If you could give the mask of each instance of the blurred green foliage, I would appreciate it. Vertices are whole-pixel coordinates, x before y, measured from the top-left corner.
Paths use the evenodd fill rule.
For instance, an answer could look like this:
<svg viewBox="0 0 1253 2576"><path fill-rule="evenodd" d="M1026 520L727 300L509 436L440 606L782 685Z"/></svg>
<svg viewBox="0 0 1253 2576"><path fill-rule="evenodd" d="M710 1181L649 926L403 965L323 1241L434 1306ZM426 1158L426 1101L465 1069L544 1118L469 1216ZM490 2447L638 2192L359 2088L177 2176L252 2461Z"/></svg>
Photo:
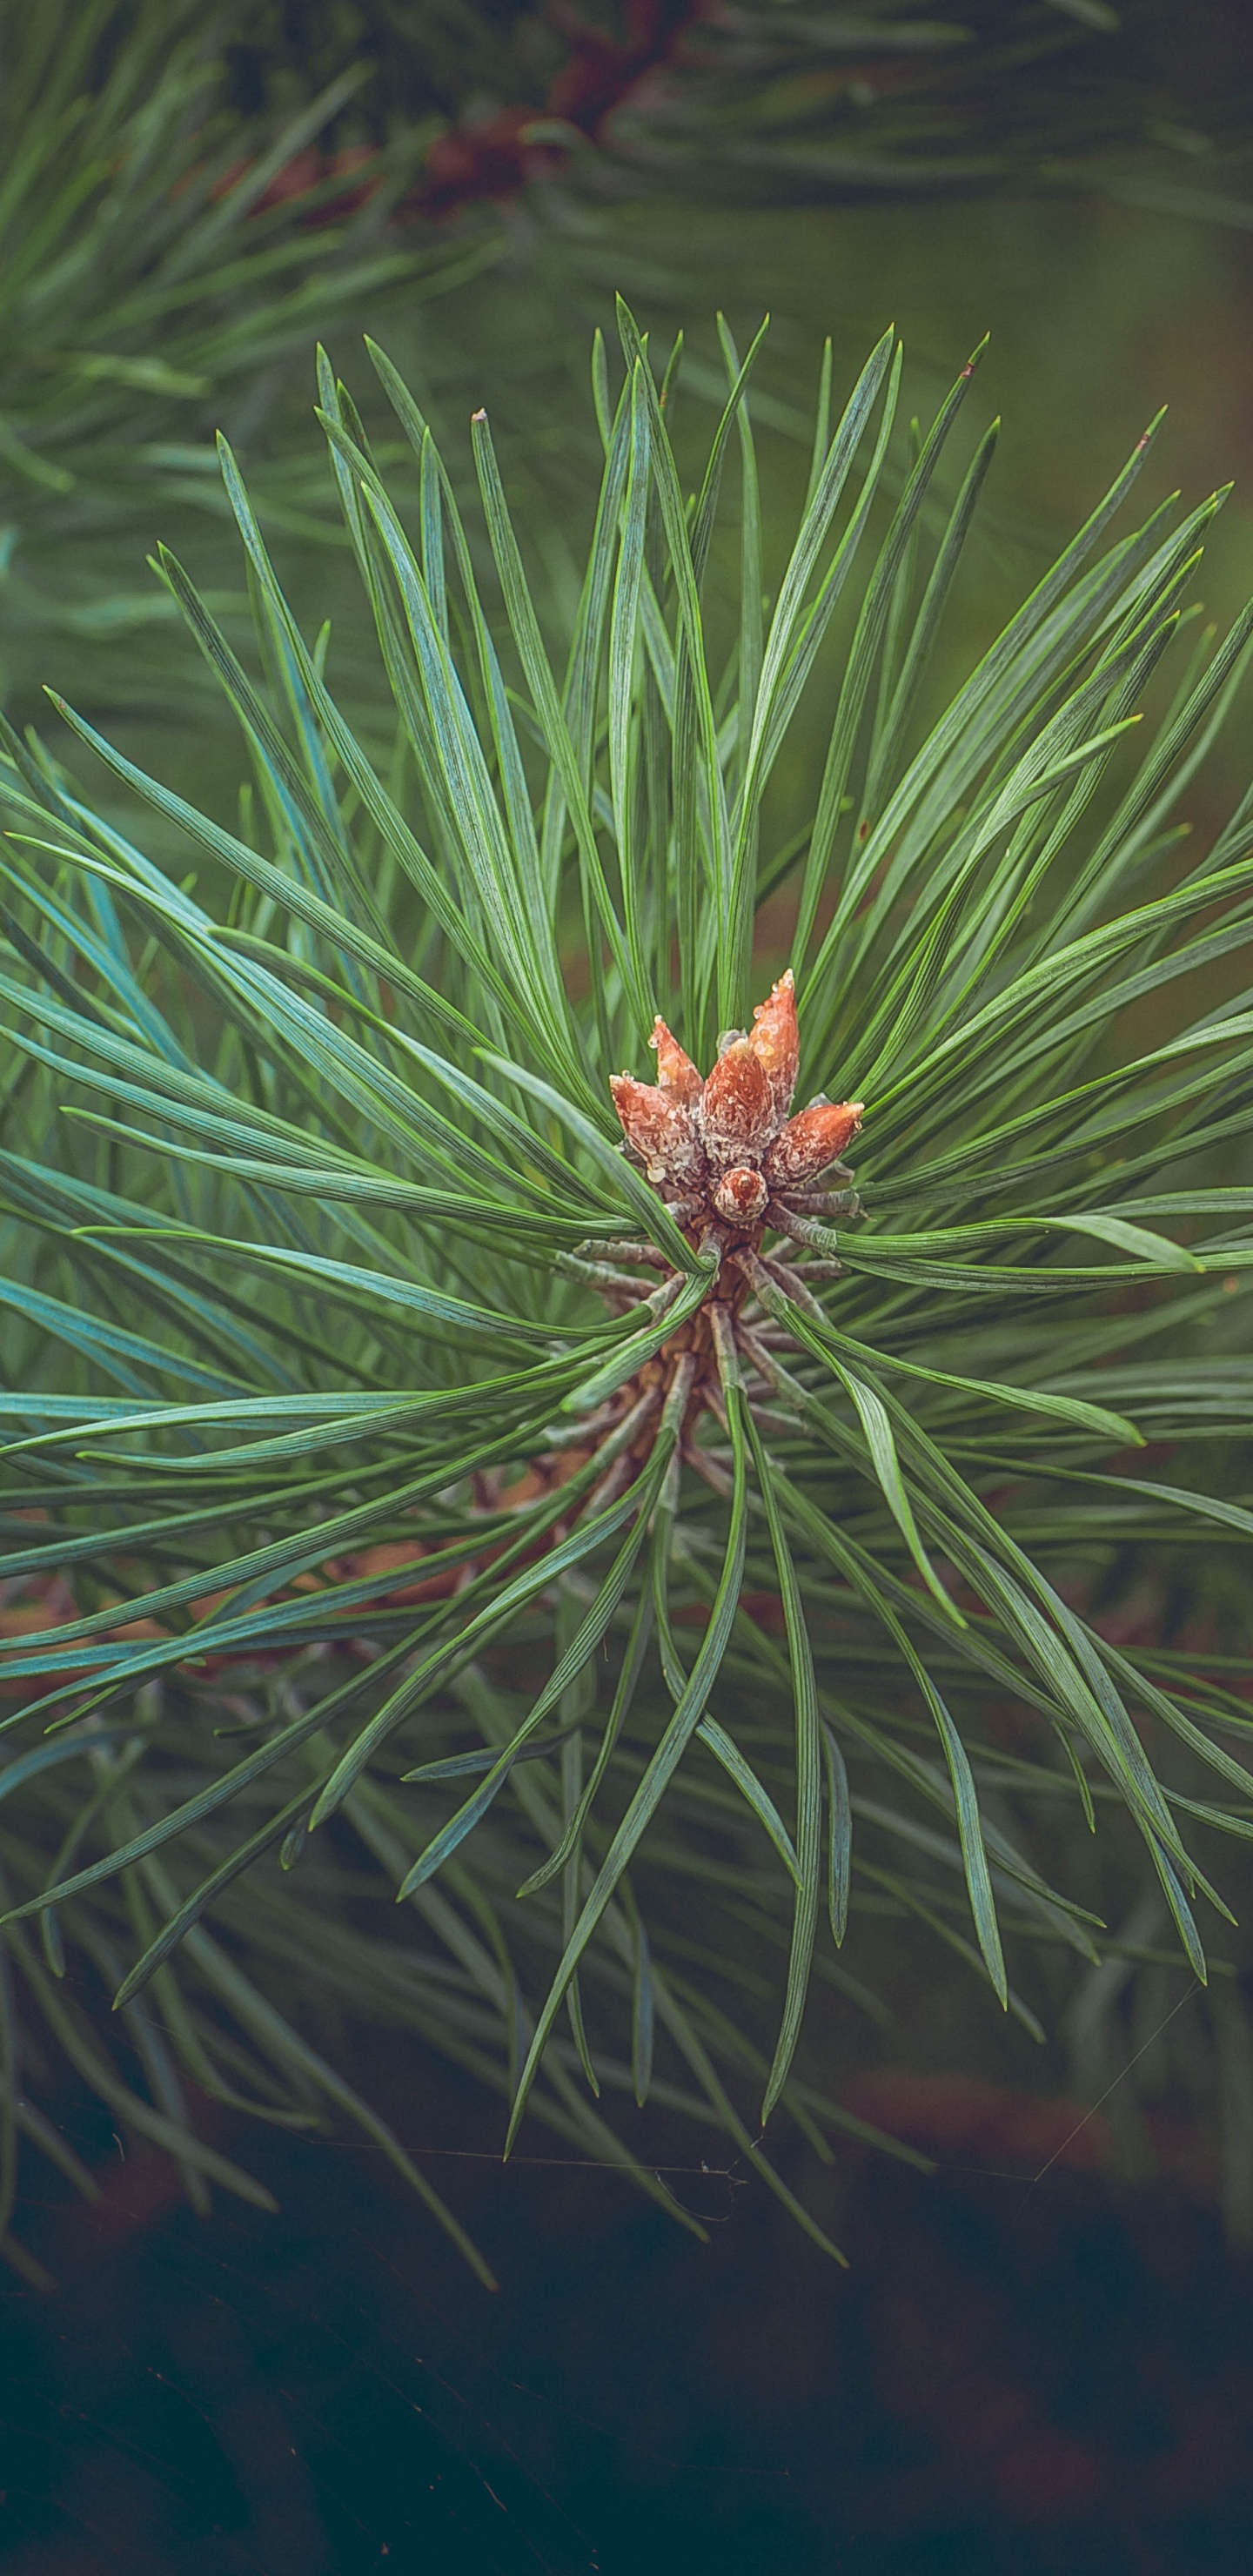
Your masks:
<svg viewBox="0 0 1253 2576"><path fill-rule="evenodd" d="M340 548L324 469L308 465L309 345L329 334L342 364L367 320L422 389L456 464L465 412L489 402L518 503L546 547L557 586L571 577L566 524L587 458L584 347L619 287L657 328L723 306L740 332L774 311L761 417L787 434L809 403L812 339L831 329L846 360L895 312L917 353L915 399L992 325L992 397L1015 417L998 509L1011 589L1069 518L1085 471L1095 485L1140 412L1182 389L1226 457L1239 451L1215 424L1240 348L1221 327L1226 277L1245 247L1242 148L1253 101L1253 50L1243 9L1207 0L1180 16L1162 0L970 0L916 13L896 5L691 12L686 0L631 0L590 15L457 0L224 0L204 11L183 0L0 0L0 359L0 703L25 722L48 679L144 733L194 705L197 726L216 722L212 696L172 642L168 604L143 564L158 536L189 551L219 613L243 634L210 442L222 426L244 458L298 604L323 547ZM357 601L321 564L317 596L348 651ZM566 150L529 140L532 111L558 116ZM1021 424L1049 418L1038 459ZM711 333L703 354L707 387L719 374Z"/></svg>

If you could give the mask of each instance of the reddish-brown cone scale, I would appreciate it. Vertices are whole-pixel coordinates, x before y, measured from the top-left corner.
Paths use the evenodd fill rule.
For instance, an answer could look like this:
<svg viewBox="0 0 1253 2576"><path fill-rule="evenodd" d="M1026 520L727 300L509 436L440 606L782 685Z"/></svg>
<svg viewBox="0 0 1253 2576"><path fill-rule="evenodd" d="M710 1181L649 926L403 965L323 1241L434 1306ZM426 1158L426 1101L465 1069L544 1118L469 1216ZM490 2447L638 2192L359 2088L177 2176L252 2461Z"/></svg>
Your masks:
<svg viewBox="0 0 1253 2576"><path fill-rule="evenodd" d="M705 1082L695 1117L712 1176L735 1165L759 1161L763 1143L777 1123L767 1074L751 1041L736 1034L724 1048Z"/></svg>
<svg viewBox="0 0 1253 2576"><path fill-rule="evenodd" d="M862 1103L816 1103L785 1123L766 1155L764 1169L772 1188L784 1191L806 1186L840 1157L860 1127Z"/></svg>
<svg viewBox="0 0 1253 2576"><path fill-rule="evenodd" d="M719 1214L730 1224L743 1227L754 1225L764 1214L768 1197L767 1183L760 1170L750 1166L736 1166L722 1175L712 1192L714 1204Z"/></svg>
<svg viewBox="0 0 1253 2576"><path fill-rule="evenodd" d="M699 1098L703 1088L702 1078L696 1066L677 1042L659 1014L655 1020L651 1043L658 1056L658 1085L689 1105Z"/></svg>
<svg viewBox="0 0 1253 2576"><path fill-rule="evenodd" d="M689 1109L676 1094L625 1075L610 1078L612 1095L622 1126L650 1181L659 1189L684 1192L695 1185L701 1176L702 1160Z"/></svg>
<svg viewBox="0 0 1253 2576"><path fill-rule="evenodd" d="M762 1067L768 1086L772 1110L777 1121L787 1117L796 1084L799 1065L799 1036L793 975L790 968L774 987L768 999L754 1010L754 1028L749 1042Z"/></svg>

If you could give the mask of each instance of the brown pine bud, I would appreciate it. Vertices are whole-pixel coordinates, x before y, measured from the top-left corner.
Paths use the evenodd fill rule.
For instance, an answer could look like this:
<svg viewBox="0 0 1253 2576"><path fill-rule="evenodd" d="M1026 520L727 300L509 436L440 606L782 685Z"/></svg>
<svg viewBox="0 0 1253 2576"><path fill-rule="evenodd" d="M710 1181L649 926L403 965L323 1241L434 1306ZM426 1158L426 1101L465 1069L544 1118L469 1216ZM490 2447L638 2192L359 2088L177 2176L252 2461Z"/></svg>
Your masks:
<svg viewBox="0 0 1253 2576"><path fill-rule="evenodd" d="M771 1187L785 1189L812 1181L833 1162L837 1160L861 1124L862 1102L837 1104L825 1103L806 1109L787 1122L771 1146L764 1166Z"/></svg>
<svg viewBox="0 0 1253 2576"><path fill-rule="evenodd" d="M681 1188L698 1180L703 1172L703 1158L690 1111L673 1092L623 1074L609 1079L612 1097L627 1140L643 1164L650 1182L658 1188Z"/></svg>
<svg viewBox="0 0 1253 2576"><path fill-rule="evenodd" d="M715 1168L759 1161L773 1129L771 1096L767 1075L748 1038L737 1038L719 1059L704 1084L700 1114L707 1151Z"/></svg>
<svg viewBox="0 0 1253 2576"><path fill-rule="evenodd" d="M693 1104L699 1099L702 1089L702 1078L697 1068L679 1044L659 1014L655 1021L650 1043L657 1053L659 1086L686 1104Z"/></svg>
<svg viewBox="0 0 1253 2576"><path fill-rule="evenodd" d="M722 1176L713 1192L715 1206L719 1214L730 1223L747 1226L755 1223L763 1214L768 1198L767 1185L759 1169L742 1166L734 1168Z"/></svg>
<svg viewBox="0 0 1253 2576"><path fill-rule="evenodd" d="M786 1117L795 1088L799 1062L799 1038L793 973L790 967L774 986L768 999L754 1010L754 1026L749 1042L766 1075L775 1125Z"/></svg>

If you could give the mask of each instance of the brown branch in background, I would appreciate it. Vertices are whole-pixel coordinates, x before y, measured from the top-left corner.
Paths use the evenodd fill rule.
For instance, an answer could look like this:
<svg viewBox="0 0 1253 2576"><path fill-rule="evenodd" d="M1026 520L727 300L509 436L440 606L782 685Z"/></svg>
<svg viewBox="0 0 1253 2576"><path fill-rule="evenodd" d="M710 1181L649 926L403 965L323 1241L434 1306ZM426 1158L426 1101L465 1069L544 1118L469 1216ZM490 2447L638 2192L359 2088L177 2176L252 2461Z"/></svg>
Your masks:
<svg viewBox="0 0 1253 2576"><path fill-rule="evenodd" d="M567 42L567 57L550 84L543 104L508 105L487 116L449 127L430 144L423 181L403 199L397 213L403 218L445 219L467 204L501 199L564 167L575 138L599 142L608 119L650 75L670 66L693 22L711 13L711 0L627 0L622 42L586 22L566 0L553 0L546 17ZM256 204L258 214L323 189L328 180L364 169L376 157L370 144L330 152L310 144L279 172ZM374 177L330 200L323 196L306 220L317 227L344 220L368 200L380 183ZM251 165L241 160L226 174L218 193L227 194ZM569 128L572 144L566 145L553 127Z"/></svg>
<svg viewBox="0 0 1253 2576"><path fill-rule="evenodd" d="M565 168L578 141L603 144L613 116L659 74L686 75L716 68L717 54L698 55L686 42L701 24L745 41L747 34L722 0L625 0L620 40L584 19L572 0L550 0L542 20L566 45L566 57L549 82L543 101L512 104L448 125L429 146L423 180L398 203L397 219L444 220L470 204L503 200ZM938 62L933 44L903 50L886 23L878 39L868 25L866 53L804 76L813 102L909 91L923 74L931 88L943 91L947 62ZM375 177L330 198L324 193L329 180L365 169L375 156L369 143L332 151L311 143L277 174L253 210L256 214L322 191L305 219L311 228L344 220L367 202L380 183ZM241 160L221 183L222 194L239 182L250 164ZM764 50L759 68L763 82L781 66Z"/></svg>

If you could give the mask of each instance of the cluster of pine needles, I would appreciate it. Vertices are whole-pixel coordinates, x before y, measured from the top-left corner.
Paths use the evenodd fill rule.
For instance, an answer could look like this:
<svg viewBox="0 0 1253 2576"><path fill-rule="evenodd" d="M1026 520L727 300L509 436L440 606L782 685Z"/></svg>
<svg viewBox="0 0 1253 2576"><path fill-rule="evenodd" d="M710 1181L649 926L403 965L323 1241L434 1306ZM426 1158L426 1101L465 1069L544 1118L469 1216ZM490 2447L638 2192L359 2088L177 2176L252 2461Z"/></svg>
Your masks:
<svg viewBox="0 0 1253 2576"><path fill-rule="evenodd" d="M334 641L292 613L231 450L220 461L256 615L247 665L173 555L160 574L239 726L249 767L233 829L145 772L67 705L74 772L36 735L5 731L4 1094L6 1691L4 2100L10 2197L20 2137L74 2165L37 2099L51 2041L110 2108L175 2154L192 2190L260 2187L198 2133L188 2091L288 2124L339 2112L362 2121L464 2245L456 2219L312 2035L328 2000L407 2031L508 2098L507 2140L533 2115L674 2206L639 2145L653 2112L716 2124L825 2245L761 2140L768 2119L829 2157L844 2062L891 2009L879 1987L953 1963L1037 2039L1081 1995L1182 1968L1223 1992L1206 2025L1217 2089L1248 2060L1224 1888L1253 1820L1246 1629L1121 1644L1100 1587L1121 1564L1213 1563L1253 1535L1238 1479L1253 1380L1244 1316L1253 1193L1240 1164L1253 1089L1253 1013L1227 983L1253 936L1253 790L1199 851L1188 840L1187 793L1247 674L1253 609L1220 638L1189 601L1213 500L1121 526L1153 430L948 704L931 703L934 657L997 436L991 428L947 480L973 359L892 478L902 350L886 333L840 409L822 365L808 491L784 562L765 561L747 355L722 326L726 403L688 491L671 438L683 346L659 364L623 305L619 367L596 340L591 390L603 456L579 601L563 633L533 589L483 413L471 425L480 509L469 521L419 405L380 348L366 344L411 462L385 480L350 394L321 362L319 414L395 729L387 758L371 758L336 699ZM824 713L802 826L779 839L772 783L800 707ZM109 786L98 809L75 781L90 754ZM831 1999L816 2039L803 2027L815 1978Z"/></svg>

